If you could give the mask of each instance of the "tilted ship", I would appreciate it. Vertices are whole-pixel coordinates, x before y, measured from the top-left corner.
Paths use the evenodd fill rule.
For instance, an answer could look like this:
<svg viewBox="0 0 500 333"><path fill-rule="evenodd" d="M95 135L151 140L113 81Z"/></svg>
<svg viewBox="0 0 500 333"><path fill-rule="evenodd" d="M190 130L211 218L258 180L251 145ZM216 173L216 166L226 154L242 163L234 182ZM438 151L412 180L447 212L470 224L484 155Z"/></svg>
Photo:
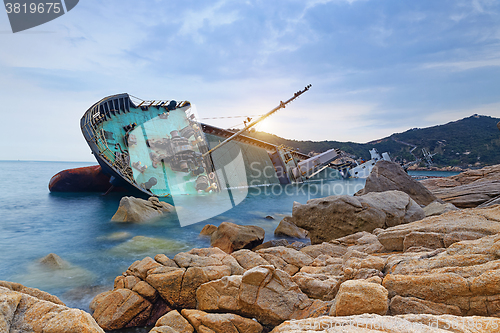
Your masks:
<svg viewBox="0 0 500 333"><path fill-rule="evenodd" d="M198 122L195 107L188 101L177 102L173 100L151 101L140 100L126 93L106 97L91 106L81 118L81 127L83 134L103 172L111 176L110 183L117 186L138 190L149 196L166 197L178 195L194 195L217 192L229 188L302 182L331 166L331 162L340 156L340 150L333 149L312 157L287 147L279 146L244 135L251 127L284 107L309 89L309 85L258 119L249 123L241 130L237 132Z"/></svg>

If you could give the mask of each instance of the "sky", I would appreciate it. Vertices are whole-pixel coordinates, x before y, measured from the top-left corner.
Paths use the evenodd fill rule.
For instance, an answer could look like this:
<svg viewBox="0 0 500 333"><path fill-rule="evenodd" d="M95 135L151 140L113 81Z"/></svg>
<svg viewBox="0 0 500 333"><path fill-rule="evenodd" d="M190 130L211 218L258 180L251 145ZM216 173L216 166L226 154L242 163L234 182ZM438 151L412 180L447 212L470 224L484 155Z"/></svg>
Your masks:
<svg viewBox="0 0 500 333"><path fill-rule="evenodd" d="M263 114L311 83L311 90L256 128L289 139L322 141L327 140L368 142L416 127L420 128L446 123L476 114L500 117L500 0L277 0L269 1L153 0L147 1L125 0L81 0L75 8L61 17L35 28L13 34L6 13L0 13L0 111L2 121L0 136L0 160L94 161L79 127L80 118L91 105L106 96L125 92L146 100L187 100L195 104L200 118L207 118ZM241 122L241 118L203 119L214 126L233 127Z"/></svg>

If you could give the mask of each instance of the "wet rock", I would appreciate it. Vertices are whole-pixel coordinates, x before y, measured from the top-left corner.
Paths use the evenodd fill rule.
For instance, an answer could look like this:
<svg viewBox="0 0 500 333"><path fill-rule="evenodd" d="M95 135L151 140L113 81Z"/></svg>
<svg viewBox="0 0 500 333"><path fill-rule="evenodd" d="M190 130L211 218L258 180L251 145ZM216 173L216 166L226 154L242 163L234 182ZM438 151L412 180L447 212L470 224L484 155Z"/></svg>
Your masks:
<svg viewBox="0 0 500 333"><path fill-rule="evenodd" d="M466 238L470 238L476 236L478 237L495 234L500 232L500 205L494 207L479 209L466 209L457 211L453 211L437 216L428 217L422 220L389 228L385 230L378 230L374 232L387 251L404 251L404 241L406 236L413 232L428 233L436 233L442 235L444 243L447 235L453 234L453 238L449 236L446 239L446 243L448 244L455 239L460 239L461 235ZM420 245L425 247L425 241Z"/></svg>
<svg viewBox="0 0 500 333"><path fill-rule="evenodd" d="M202 229L200 233L200 236L210 236L217 230L217 226L209 224L206 224Z"/></svg>
<svg viewBox="0 0 500 333"><path fill-rule="evenodd" d="M187 319L196 330L198 332L232 333L238 333L242 332L253 333L262 333L263 328L259 323L251 319L242 317L234 314L221 314L207 313L202 311L183 309L181 312L183 316L187 318ZM208 328L210 330L204 330L204 328Z"/></svg>
<svg viewBox="0 0 500 333"><path fill-rule="evenodd" d="M388 306L388 292L382 285L361 280L350 280L342 283L336 296L335 301L335 306L330 310L330 315L340 316L357 315L357 314L372 313L383 315L387 314Z"/></svg>
<svg viewBox="0 0 500 333"><path fill-rule="evenodd" d="M280 222L277 228L275 229L274 233L277 237L278 236L282 235L295 238L304 239L308 237L308 233L307 230L298 227L292 222L291 222L289 217L284 217Z"/></svg>
<svg viewBox="0 0 500 333"><path fill-rule="evenodd" d="M294 203L292 218L296 225L309 231L309 234L312 244L316 244L332 240L362 231L370 232L377 228L386 228L422 219L424 215L423 210L405 193L397 191L389 191L381 193L375 192L357 197L353 197L345 195L308 200L307 204Z"/></svg>
<svg viewBox="0 0 500 333"><path fill-rule="evenodd" d="M111 220L114 222L146 222L160 217L167 213L172 212L175 210L173 206L165 202L161 202L157 197L150 197L147 201L139 198L125 196L121 200L117 211Z"/></svg>
<svg viewBox="0 0 500 333"><path fill-rule="evenodd" d="M264 229L256 226L242 226L227 222L223 222L211 236L211 247L217 247L228 253L242 249L251 249L263 243L265 233Z"/></svg>
<svg viewBox="0 0 500 333"><path fill-rule="evenodd" d="M447 212L459 209L456 207L451 203L441 203L437 201L435 201L423 208L426 217L440 215Z"/></svg>
<svg viewBox="0 0 500 333"><path fill-rule="evenodd" d="M433 302L412 297L402 297L396 294L391 300L389 306L391 315L414 314L431 314L436 315L447 314L459 316L461 315L461 310L457 306L438 303Z"/></svg>
<svg viewBox="0 0 500 333"><path fill-rule="evenodd" d="M0 332L64 332L87 333L105 333L97 324L88 313L80 310L74 309L47 301L2 287L0 287L0 319Z"/></svg>
<svg viewBox="0 0 500 333"><path fill-rule="evenodd" d="M356 195L365 195L372 192L383 192L397 190L408 194L417 204L425 206L438 199L435 195L419 182L415 180L404 171L402 167L398 164L390 161L381 160L376 163L366 181L364 189L360 190Z"/></svg>

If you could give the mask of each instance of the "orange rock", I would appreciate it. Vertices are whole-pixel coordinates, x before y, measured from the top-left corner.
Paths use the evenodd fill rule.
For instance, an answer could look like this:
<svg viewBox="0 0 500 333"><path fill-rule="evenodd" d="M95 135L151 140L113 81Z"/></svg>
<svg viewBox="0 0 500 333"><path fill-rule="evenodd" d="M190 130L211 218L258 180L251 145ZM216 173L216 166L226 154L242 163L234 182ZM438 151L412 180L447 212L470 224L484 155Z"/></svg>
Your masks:
<svg viewBox="0 0 500 333"><path fill-rule="evenodd" d="M378 284L369 282L362 280L350 280L341 284L335 299L335 306L330 310L330 315L341 316L355 315L359 314L370 313L385 315L388 309L388 291L382 286Z"/></svg>

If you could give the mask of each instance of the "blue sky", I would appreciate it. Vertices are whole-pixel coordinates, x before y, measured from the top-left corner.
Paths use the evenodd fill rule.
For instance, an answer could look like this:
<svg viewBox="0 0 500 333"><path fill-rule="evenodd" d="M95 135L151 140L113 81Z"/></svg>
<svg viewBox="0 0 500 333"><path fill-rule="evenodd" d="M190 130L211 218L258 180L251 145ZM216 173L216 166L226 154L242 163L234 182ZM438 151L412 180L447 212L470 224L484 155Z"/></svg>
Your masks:
<svg viewBox="0 0 500 333"><path fill-rule="evenodd" d="M0 13L0 87L2 126L0 133L1 159L94 161L80 130L79 120L88 107L104 96L124 92L149 100L160 99L188 100L196 105L200 118L263 114L308 84L313 84L311 90L256 128L292 139L367 142L415 127L425 127L453 121L477 113L500 118L500 2L495 0L421 0L415 1L393 0L186 1L83 0L71 11L47 24L12 35L6 13ZM238 124L239 119L205 120L217 126L226 127Z"/></svg>

